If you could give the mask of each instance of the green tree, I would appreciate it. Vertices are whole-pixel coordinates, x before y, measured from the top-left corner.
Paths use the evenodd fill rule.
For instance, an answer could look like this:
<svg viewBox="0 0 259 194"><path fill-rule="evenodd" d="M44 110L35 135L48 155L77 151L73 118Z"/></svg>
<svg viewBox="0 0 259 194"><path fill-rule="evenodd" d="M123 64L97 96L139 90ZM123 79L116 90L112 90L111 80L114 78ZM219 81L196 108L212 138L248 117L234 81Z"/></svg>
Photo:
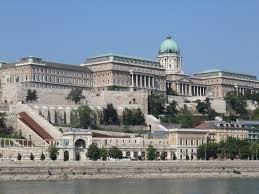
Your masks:
<svg viewBox="0 0 259 194"><path fill-rule="evenodd" d="M259 109L258 108L256 109L252 112L251 119L254 120L259 120Z"/></svg>
<svg viewBox="0 0 259 194"><path fill-rule="evenodd" d="M207 103L206 102L202 102L199 100L196 106L197 111L202 114L204 115L207 114L208 110L210 105Z"/></svg>
<svg viewBox="0 0 259 194"><path fill-rule="evenodd" d="M103 109L103 114L104 124L106 124L115 125L121 123L119 122L119 118L117 112L117 111L113 106L112 104L107 104L107 107Z"/></svg>
<svg viewBox="0 0 259 194"><path fill-rule="evenodd" d="M258 160L259 145L259 143L257 142L251 142L250 146L249 144L249 148L251 155L251 159L255 159Z"/></svg>
<svg viewBox="0 0 259 194"><path fill-rule="evenodd" d="M84 128L88 128L89 126L94 124L95 123L94 118L94 113L91 108L87 105L83 105L79 107L78 106L79 119L80 123L80 127Z"/></svg>
<svg viewBox="0 0 259 194"><path fill-rule="evenodd" d="M100 150L96 144L94 143L92 143L89 147L87 153L88 158L92 160L96 160L95 161L99 159L100 157Z"/></svg>
<svg viewBox="0 0 259 194"><path fill-rule="evenodd" d="M144 125L145 123L145 119L144 115L141 110L140 108L135 109L131 109L125 108L123 112L122 121L123 119L123 124L126 125Z"/></svg>
<svg viewBox="0 0 259 194"><path fill-rule="evenodd" d="M122 158L122 151L115 146L111 147L111 149L109 151L109 155L111 158L120 159Z"/></svg>
<svg viewBox="0 0 259 194"><path fill-rule="evenodd" d="M248 111L246 110L247 104L244 95L235 91L232 91L227 93L224 99L226 100L227 105L227 109L230 114L233 114L240 117L241 118L247 118L248 114Z"/></svg>
<svg viewBox="0 0 259 194"><path fill-rule="evenodd" d="M154 147L154 146L150 144L147 149L147 159L150 160L155 160L157 155L157 151Z"/></svg>
<svg viewBox="0 0 259 194"><path fill-rule="evenodd" d="M103 148L101 148L100 151L100 158L104 161L106 161L108 156L108 152L107 149Z"/></svg>
<svg viewBox="0 0 259 194"><path fill-rule="evenodd" d="M26 96L26 100L27 104L29 102L37 101L38 99L37 91L35 90L28 89L27 92Z"/></svg>
<svg viewBox="0 0 259 194"><path fill-rule="evenodd" d="M83 92L83 90L79 88L75 88L71 89L71 90L66 98L67 100L71 100L72 101L76 103L74 104L76 104L81 101L81 100L85 98L86 97L82 94Z"/></svg>
<svg viewBox="0 0 259 194"><path fill-rule="evenodd" d="M219 151L218 144L216 143L207 143L209 144L204 144L199 146L197 152L197 157L198 159L202 159L204 160L206 156L206 160L209 160L210 158L214 159L218 158Z"/></svg>
<svg viewBox="0 0 259 194"><path fill-rule="evenodd" d="M202 102L199 100L196 107L197 111L202 114L205 119L210 120L214 120L217 115L218 117L218 113L213 109L211 107L210 99L208 98L206 98L204 102Z"/></svg>
<svg viewBox="0 0 259 194"><path fill-rule="evenodd" d="M177 103L175 100L171 102L167 108L167 114L174 115L176 115L178 113L177 108Z"/></svg>
<svg viewBox="0 0 259 194"><path fill-rule="evenodd" d="M59 153L59 148L58 148L54 145L50 145L48 149L48 152L51 160L54 160L52 161L56 160Z"/></svg>
<svg viewBox="0 0 259 194"><path fill-rule="evenodd" d="M169 95L174 96L178 96L177 92L170 87L166 88L166 94Z"/></svg>
<svg viewBox="0 0 259 194"><path fill-rule="evenodd" d="M78 128L79 128L81 124L80 123L80 119L78 110L73 109L73 111L72 109L70 113L71 121L71 127Z"/></svg>
<svg viewBox="0 0 259 194"><path fill-rule="evenodd" d="M43 152L40 157L40 158L42 161L45 160L45 156Z"/></svg>
<svg viewBox="0 0 259 194"><path fill-rule="evenodd" d="M158 93L154 93L150 95L149 94L148 101L148 112L156 117L157 117L161 114L164 114L165 110L165 105L167 101L167 99L165 95L163 94Z"/></svg>
<svg viewBox="0 0 259 194"><path fill-rule="evenodd" d="M1 114L0 112L0 128L6 127L5 126L6 116L7 116L6 112L2 112Z"/></svg>

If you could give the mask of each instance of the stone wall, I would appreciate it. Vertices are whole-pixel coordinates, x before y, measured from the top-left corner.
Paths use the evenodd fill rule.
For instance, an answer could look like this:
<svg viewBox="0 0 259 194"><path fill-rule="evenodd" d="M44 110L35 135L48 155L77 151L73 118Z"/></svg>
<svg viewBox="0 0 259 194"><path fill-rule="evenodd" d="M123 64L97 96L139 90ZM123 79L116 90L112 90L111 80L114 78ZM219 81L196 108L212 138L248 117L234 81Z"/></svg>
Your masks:
<svg viewBox="0 0 259 194"><path fill-rule="evenodd" d="M216 177L214 178L223 177L259 177L259 163L255 161L183 161L179 162L175 161L145 161L135 162L131 161L127 162L126 161L102 162L93 161L83 162L51 162L53 161L35 162L29 161L27 162L18 162L0 163L1 170L0 173L0 180L48 180L79 179L127 178L179 178L184 177L188 178L193 177Z"/></svg>
<svg viewBox="0 0 259 194"><path fill-rule="evenodd" d="M88 105L92 107L101 108L105 107L108 103L112 103L119 111L123 111L124 107L131 108L139 108L144 112L142 113L147 113L147 105L148 93L145 91L109 91L93 92L83 91L83 95L85 96L85 99L81 100L81 104L85 104L87 102ZM66 89L60 89L54 88L56 89L42 88L29 88L32 89L36 89L39 97L37 102L34 104L47 106L50 105L54 105L71 106L75 104L67 100L66 98L70 90ZM22 92L22 98L20 98L20 102L23 99L24 102L28 88L24 88Z"/></svg>

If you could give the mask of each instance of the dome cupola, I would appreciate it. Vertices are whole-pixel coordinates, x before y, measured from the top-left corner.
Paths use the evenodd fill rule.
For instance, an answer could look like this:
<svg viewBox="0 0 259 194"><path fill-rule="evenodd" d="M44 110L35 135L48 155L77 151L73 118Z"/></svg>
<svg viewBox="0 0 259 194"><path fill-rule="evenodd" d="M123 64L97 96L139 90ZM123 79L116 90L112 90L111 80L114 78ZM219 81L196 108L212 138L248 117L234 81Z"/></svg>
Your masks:
<svg viewBox="0 0 259 194"><path fill-rule="evenodd" d="M161 43L159 51L159 54L163 54L170 53L180 54L180 50L177 44L171 37L172 36L169 36Z"/></svg>

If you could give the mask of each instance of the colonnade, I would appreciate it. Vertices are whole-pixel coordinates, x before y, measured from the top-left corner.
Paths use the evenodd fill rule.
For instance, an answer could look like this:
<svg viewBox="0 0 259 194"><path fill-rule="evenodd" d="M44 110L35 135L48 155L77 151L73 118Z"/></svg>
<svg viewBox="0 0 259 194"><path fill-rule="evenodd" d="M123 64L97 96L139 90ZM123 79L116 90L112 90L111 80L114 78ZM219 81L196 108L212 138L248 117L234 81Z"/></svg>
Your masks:
<svg viewBox="0 0 259 194"><path fill-rule="evenodd" d="M177 94L181 95L194 96L205 96L206 94L206 87L197 85L195 85L187 83L175 83L175 86ZM172 84L174 83L167 83L167 88L172 88Z"/></svg>
<svg viewBox="0 0 259 194"><path fill-rule="evenodd" d="M253 90L252 89L243 87L235 86L233 87L235 87L235 91L240 93L244 94L247 92L245 91L250 91L252 94Z"/></svg>
<svg viewBox="0 0 259 194"><path fill-rule="evenodd" d="M155 78L154 76L146 75L142 75L133 73L129 74L131 75L131 87L148 88L155 88Z"/></svg>

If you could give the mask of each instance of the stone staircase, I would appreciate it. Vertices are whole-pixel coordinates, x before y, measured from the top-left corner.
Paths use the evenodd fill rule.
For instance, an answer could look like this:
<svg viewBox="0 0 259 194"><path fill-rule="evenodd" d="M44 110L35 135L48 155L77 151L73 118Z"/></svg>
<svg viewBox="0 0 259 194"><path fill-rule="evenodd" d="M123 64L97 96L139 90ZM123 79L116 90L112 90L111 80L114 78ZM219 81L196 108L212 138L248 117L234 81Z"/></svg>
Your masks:
<svg viewBox="0 0 259 194"><path fill-rule="evenodd" d="M151 126L151 131L168 131L168 129L164 126L161 124L160 120L155 117L152 115L145 115L146 123L150 128Z"/></svg>
<svg viewBox="0 0 259 194"><path fill-rule="evenodd" d="M62 134L56 127L51 124L45 119L41 116L29 106L28 105L19 103L19 104L16 105L16 113L18 114L22 112L25 112L30 117L41 127L54 139L60 139L62 138Z"/></svg>

